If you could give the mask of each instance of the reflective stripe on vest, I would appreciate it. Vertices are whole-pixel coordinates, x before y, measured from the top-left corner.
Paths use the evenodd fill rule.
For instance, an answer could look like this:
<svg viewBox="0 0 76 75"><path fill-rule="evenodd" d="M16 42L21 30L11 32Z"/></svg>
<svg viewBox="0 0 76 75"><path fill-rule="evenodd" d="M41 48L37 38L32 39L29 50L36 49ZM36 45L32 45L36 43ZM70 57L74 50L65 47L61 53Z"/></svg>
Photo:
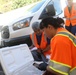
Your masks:
<svg viewBox="0 0 76 75"><path fill-rule="evenodd" d="M56 35L60 35L64 36L69 37L69 38L73 43L75 47L76 45L76 37L71 34L68 32L60 32Z"/></svg>
<svg viewBox="0 0 76 75"><path fill-rule="evenodd" d="M53 60L52 59L49 63L49 68L50 68L56 72L66 75L68 75L71 67L68 65L57 62Z"/></svg>
<svg viewBox="0 0 76 75"><path fill-rule="evenodd" d="M76 16L75 16L71 18L66 18L66 20L71 20L76 19Z"/></svg>
<svg viewBox="0 0 76 75"><path fill-rule="evenodd" d="M76 67L70 71L70 75L76 75Z"/></svg>
<svg viewBox="0 0 76 75"><path fill-rule="evenodd" d="M66 20L70 20L70 18L66 18Z"/></svg>
<svg viewBox="0 0 76 75"><path fill-rule="evenodd" d="M76 19L76 16L75 16L71 18L69 19L71 20Z"/></svg>

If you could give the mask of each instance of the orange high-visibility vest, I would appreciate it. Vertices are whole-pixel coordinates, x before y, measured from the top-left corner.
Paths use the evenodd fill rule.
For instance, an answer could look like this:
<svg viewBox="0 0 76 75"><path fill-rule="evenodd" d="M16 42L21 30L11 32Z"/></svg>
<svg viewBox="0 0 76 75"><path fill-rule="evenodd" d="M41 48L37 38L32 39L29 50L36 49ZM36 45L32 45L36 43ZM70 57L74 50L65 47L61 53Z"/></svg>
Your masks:
<svg viewBox="0 0 76 75"><path fill-rule="evenodd" d="M41 41L40 45L38 45L37 38L36 39L36 34L34 33L30 36L32 40L34 46L43 50L44 49L47 47L47 41L46 37L44 33L42 33ZM44 53L45 57L47 54L50 54L50 50L49 50L45 52Z"/></svg>
<svg viewBox="0 0 76 75"><path fill-rule="evenodd" d="M49 68L56 72L57 72L64 75L76 75L76 37L65 29L63 28L59 28L56 35L52 38L51 43L51 56L49 66Z"/></svg>
<svg viewBox="0 0 76 75"><path fill-rule="evenodd" d="M72 7L72 8L70 12L69 13L68 7L65 7L64 12L64 14L66 18L65 24L66 26L70 26L71 23L73 27L74 26L76 25L76 8L73 4ZM70 21L69 19L70 17Z"/></svg>

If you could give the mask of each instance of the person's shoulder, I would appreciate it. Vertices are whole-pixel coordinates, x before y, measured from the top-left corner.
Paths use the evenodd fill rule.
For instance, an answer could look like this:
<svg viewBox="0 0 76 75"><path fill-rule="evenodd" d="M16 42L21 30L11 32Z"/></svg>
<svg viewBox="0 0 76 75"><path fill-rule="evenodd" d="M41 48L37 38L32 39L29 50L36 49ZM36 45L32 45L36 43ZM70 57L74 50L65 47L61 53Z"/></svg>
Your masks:
<svg viewBox="0 0 76 75"><path fill-rule="evenodd" d="M61 35L55 35L53 39L51 40L56 43L67 42L68 42L69 44L70 40L68 37Z"/></svg>
<svg viewBox="0 0 76 75"><path fill-rule="evenodd" d="M63 39L61 38L65 38L64 37L60 35L56 35L53 37L53 41L58 41Z"/></svg>
<svg viewBox="0 0 76 75"><path fill-rule="evenodd" d="M65 5L64 10L68 8L68 6L66 6Z"/></svg>

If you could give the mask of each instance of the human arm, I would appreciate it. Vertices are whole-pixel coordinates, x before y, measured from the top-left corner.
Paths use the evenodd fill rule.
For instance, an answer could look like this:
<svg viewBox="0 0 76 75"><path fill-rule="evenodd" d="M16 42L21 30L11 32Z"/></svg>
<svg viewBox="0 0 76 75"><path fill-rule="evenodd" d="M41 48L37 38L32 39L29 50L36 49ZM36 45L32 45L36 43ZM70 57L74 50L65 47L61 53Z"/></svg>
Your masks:
<svg viewBox="0 0 76 75"><path fill-rule="evenodd" d="M43 53L49 51L50 49L50 45L46 45L48 46L46 48L42 50Z"/></svg>
<svg viewBox="0 0 76 75"><path fill-rule="evenodd" d="M51 39L47 37L46 36L47 44L46 48L41 51L44 53L50 50L51 49L50 46Z"/></svg>
<svg viewBox="0 0 76 75"><path fill-rule="evenodd" d="M47 68L46 72L48 72L54 75L63 75L65 74L61 74L49 68L49 66L47 66Z"/></svg>
<svg viewBox="0 0 76 75"><path fill-rule="evenodd" d="M67 75L70 70L72 64L71 53L71 46L70 42L67 37L59 36L57 37L56 35L56 38L52 40L51 47L51 58L48 66L47 69L49 71L52 73L53 73L57 75ZM63 40L62 41L62 39L63 39Z"/></svg>
<svg viewBox="0 0 76 75"><path fill-rule="evenodd" d="M33 49L31 48L36 47L32 44L29 48L29 49Z"/></svg>

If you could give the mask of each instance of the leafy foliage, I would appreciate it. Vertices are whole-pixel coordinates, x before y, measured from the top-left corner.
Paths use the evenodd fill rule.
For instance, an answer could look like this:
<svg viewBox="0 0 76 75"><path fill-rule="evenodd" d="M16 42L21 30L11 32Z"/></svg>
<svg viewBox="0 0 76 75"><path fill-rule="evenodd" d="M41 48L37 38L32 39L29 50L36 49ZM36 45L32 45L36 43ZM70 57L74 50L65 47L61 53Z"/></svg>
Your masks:
<svg viewBox="0 0 76 75"><path fill-rule="evenodd" d="M31 3L33 3L38 1L40 0L14 0L13 3L13 7L12 5L13 9L15 9L21 7L22 7Z"/></svg>
<svg viewBox="0 0 76 75"><path fill-rule="evenodd" d="M41 0L0 0L0 12L5 12L15 9L22 7L35 2L39 1Z"/></svg>

